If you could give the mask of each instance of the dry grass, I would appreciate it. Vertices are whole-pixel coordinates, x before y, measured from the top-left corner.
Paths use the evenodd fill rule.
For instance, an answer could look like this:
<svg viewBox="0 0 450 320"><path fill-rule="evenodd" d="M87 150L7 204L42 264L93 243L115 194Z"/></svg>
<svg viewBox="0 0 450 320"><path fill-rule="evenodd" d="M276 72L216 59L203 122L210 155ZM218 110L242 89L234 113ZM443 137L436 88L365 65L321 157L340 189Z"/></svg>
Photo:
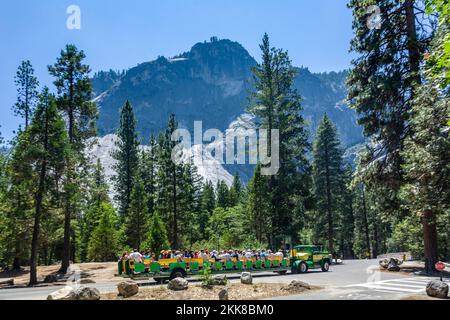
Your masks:
<svg viewBox="0 0 450 320"><path fill-rule="evenodd" d="M117 271L117 263L89 263L75 264L71 265L71 268L79 268L81 271L81 277L97 283L106 282L118 282L124 279L122 279L114 276ZM14 284L18 286L22 286L27 284L29 280L29 268L27 267L20 272L6 272L0 273L0 279L14 279ZM47 275L54 274L60 269L60 265L54 265L50 266L39 266L37 270L38 276L38 281L42 282Z"/></svg>
<svg viewBox="0 0 450 320"><path fill-rule="evenodd" d="M411 295L400 299L401 300L444 300L442 301L450 300L450 298L445 299L441 299L427 296L426 294L419 294L415 295Z"/></svg>
<svg viewBox="0 0 450 320"><path fill-rule="evenodd" d="M302 287L289 289L287 284L271 283L261 283L250 285L246 285L238 283L230 283L226 286L215 286L211 288L205 288L200 285L190 285L188 289L184 291L172 291L166 288L168 286L161 286L150 288L141 288L137 295L129 298L126 300L218 300L218 295L221 289L228 288L229 296L229 300L253 300L297 294L307 291L320 289L317 287L311 287L311 289L307 289ZM107 300L124 300L124 298L117 296L117 293L110 293L102 295L102 299Z"/></svg>

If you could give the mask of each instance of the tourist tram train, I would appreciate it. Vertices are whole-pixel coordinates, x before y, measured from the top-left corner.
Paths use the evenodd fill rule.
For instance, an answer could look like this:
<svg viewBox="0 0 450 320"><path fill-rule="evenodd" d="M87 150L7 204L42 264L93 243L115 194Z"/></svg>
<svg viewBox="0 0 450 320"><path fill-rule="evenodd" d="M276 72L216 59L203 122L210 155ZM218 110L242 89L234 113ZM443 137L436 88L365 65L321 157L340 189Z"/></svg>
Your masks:
<svg viewBox="0 0 450 320"><path fill-rule="evenodd" d="M141 262L136 262L132 259L123 259L118 262L118 276L133 278L133 279L152 278L159 282L180 277L194 276L203 274L205 269L209 269L212 274L241 273L239 272L248 271L253 273L264 272L274 272L280 274L285 274L289 269L294 273L304 273L311 269L321 269L325 272L329 270L332 258L328 252L324 251L321 246L307 245L301 245L293 248L290 252L289 256L274 255L260 259L253 257L225 258L218 260L210 258L206 261L202 258L165 258L154 261L150 259L145 259Z"/></svg>

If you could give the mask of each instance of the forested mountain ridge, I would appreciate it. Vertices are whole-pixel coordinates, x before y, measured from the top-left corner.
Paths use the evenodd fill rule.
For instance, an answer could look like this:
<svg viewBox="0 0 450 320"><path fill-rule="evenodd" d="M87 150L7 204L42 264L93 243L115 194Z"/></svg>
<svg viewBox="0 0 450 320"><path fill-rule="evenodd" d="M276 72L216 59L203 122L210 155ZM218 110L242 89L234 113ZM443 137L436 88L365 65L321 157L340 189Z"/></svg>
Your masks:
<svg viewBox="0 0 450 320"><path fill-rule="evenodd" d="M212 38L210 42L198 43L189 51L169 59L162 57L150 62L143 63L125 72L110 71L97 73L93 78L95 100L100 109L100 117L98 123L99 134L103 135L114 132L118 125L119 110L127 98L135 108L138 130L145 142L151 133L157 133L163 129L167 118L172 113L177 114L180 127L192 129L194 121L203 121L203 127L224 130L239 116L245 112L252 69L257 63L244 47L236 42ZM356 122L356 114L344 104L346 93L345 85L347 71L315 74L303 67L298 69L295 86L303 97L304 116L311 126L311 132L314 132L323 114L327 113L336 124L344 144L351 145L362 141L361 129Z"/></svg>

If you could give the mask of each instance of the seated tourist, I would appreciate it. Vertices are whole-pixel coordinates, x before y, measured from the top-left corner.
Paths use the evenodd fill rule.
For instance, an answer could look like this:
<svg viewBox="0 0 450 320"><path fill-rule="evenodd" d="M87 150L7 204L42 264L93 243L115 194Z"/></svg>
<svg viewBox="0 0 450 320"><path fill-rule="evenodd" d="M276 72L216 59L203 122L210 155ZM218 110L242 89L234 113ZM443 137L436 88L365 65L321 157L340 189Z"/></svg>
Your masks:
<svg viewBox="0 0 450 320"><path fill-rule="evenodd" d="M200 257L201 258L202 258L204 263L209 261L209 256L208 258L207 250L201 250Z"/></svg>
<svg viewBox="0 0 450 320"><path fill-rule="evenodd" d="M139 250L135 249L132 251L134 252L129 255L129 259L134 260L135 263L141 263L142 261L142 255L137 251Z"/></svg>
<svg viewBox="0 0 450 320"><path fill-rule="evenodd" d="M177 259L178 262L182 262L184 258L184 255L179 251L175 251L174 257L173 258Z"/></svg>
<svg viewBox="0 0 450 320"><path fill-rule="evenodd" d="M284 255L281 249L279 249L274 255L277 257L283 257Z"/></svg>
<svg viewBox="0 0 450 320"><path fill-rule="evenodd" d="M127 260L128 260L129 257L128 252L124 252L122 255L121 259L122 261Z"/></svg>
<svg viewBox="0 0 450 320"><path fill-rule="evenodd" d="M217 263L217 261L221 261L221 258L219 256L217 251L215 250L214 249L211 255L211 259L212 257Z"/></svg>

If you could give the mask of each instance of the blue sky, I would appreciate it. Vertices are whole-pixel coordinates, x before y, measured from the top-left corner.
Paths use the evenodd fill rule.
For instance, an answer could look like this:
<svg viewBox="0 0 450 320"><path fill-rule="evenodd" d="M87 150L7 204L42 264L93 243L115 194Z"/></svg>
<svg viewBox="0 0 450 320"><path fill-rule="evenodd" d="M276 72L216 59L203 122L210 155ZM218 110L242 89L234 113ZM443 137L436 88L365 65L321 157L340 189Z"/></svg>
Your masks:
<svg viewBox="0 0 450 320"><path fill-rule="evenodd" d="M73 43L85 51L88 63L94 71L114 69L127 69L141 62L153 60L159 55L170 57L188 50L195 44L215 36L239 42L259 61L259 43L265 31L269 33L273 45L288 50L295 66L307 66L312 71L337 71L349 67L351 58L348 50L351 37L351 12L345 7L348 0L158 0L17 0L13 1L2 1L0 13L0 39L1 45L0 72L0 122L2 135L9 139L22 121L13 115L11 108L15 101L14 75L18 65L25 59L31 60L41 85L52 85L46 66L53 63L61 50L67 43ZM81 30L69 30L66 26L67 15L66 10L69 5L78 5L81 10Z"/></svg>

